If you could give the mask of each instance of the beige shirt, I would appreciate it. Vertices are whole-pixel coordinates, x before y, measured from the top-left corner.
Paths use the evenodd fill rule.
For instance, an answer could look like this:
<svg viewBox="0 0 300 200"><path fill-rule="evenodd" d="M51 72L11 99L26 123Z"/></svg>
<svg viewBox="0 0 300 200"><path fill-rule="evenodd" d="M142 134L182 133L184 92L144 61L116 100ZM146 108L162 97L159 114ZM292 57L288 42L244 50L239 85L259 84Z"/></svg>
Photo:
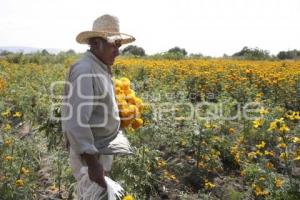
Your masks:
<svg viewBox="0 0 300 200"><path fill-rule="evenodd" d="M120 124L119 112L115 98L113 83L109 72L109 68L88 50L79 61L71 66L68 76L66 77L65 92L62 108L62 129L73 151L78 154L87 153L92 154L99 153L99 150L107 147L111 141L115 139L119 132Z"/></svg>

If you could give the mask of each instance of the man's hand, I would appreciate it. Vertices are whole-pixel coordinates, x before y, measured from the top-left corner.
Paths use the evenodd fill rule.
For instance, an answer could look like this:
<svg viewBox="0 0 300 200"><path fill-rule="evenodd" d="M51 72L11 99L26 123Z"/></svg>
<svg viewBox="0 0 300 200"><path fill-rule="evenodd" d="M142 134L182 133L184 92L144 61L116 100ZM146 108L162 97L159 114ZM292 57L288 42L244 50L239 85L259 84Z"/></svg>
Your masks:
<svg viewBox="0 0 300 200"><path fill-rule="evenodd" d="M82 157L86 162L88 166L88 172L90 180L95 182L99 184L102 187L106 189L107 189L107 186L104 177L104 170L102 164L100 163L99 162L96 156L97 155L93 155L84 153L83 155L82 153Z"/></svg>

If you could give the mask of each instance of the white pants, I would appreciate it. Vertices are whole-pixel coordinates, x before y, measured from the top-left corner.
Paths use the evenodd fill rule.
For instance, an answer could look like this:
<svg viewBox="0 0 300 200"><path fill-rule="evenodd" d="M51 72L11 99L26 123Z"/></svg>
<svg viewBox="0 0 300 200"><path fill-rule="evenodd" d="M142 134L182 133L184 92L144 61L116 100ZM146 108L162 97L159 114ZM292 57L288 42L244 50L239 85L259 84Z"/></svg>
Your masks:
<svg viewBox="0 0 300 200"><path fill-rule="evenodd" d="M72 148L70 148L70 162L73 174L77 181L79 181L81 178L83 174L80 171L82 167L86 166L86 165L83 161L80 155L76 154ZM99 161L102 165L104 169L104 171L108 172L111 170L113 161L113 155L99 155Z"/></svg>

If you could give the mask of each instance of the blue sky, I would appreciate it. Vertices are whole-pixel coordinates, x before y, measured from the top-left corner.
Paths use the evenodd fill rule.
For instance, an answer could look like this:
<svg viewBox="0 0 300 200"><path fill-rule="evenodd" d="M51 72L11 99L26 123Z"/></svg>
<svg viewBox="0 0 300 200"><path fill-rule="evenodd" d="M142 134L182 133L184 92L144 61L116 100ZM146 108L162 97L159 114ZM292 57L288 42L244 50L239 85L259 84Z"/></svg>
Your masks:
<svg viewBox="0 0 300 200"><path fill-rule="evenodd" d="M74 49L78 51L84 51L88 46L76 44L75 37L79 32L91 29L93 21L103 14L112 14L119 18L121 31L135 36L137 40L134 44L143 47L148 54L166 51L175 46L183 47L190 53L200 53L213 56L222 56L224 52L229 55L240 50L245 46L263 48L276 55L281 50L300 49L300 0L294 0L126 0L87 0L83 1L69 0L0 0L0 46L24 46L46 48Z"/></svg>

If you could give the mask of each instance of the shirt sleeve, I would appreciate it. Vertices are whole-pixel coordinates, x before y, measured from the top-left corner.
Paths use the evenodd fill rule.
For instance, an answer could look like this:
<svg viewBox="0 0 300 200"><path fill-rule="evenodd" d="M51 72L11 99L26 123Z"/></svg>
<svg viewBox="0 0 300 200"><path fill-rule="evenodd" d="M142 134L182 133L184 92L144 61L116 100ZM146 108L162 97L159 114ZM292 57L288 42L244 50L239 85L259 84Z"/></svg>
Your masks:
<svg viewBox="0 0 300 200"><path fill-rule="evenodd" d="M69 79L69 96L68 101L70 108L70 118L66 122L66 128L65 132L71 147L75 153L80 154L86 153L89 154L94 154L98 153L98 151L94 144L94 138L93 134L89 125L89 121L91 117L93 110L93 98L94 94L93 87L93 80L91 76L88 76L91 74L88 66L82 66L74 66L70 72Z"/></svg>

